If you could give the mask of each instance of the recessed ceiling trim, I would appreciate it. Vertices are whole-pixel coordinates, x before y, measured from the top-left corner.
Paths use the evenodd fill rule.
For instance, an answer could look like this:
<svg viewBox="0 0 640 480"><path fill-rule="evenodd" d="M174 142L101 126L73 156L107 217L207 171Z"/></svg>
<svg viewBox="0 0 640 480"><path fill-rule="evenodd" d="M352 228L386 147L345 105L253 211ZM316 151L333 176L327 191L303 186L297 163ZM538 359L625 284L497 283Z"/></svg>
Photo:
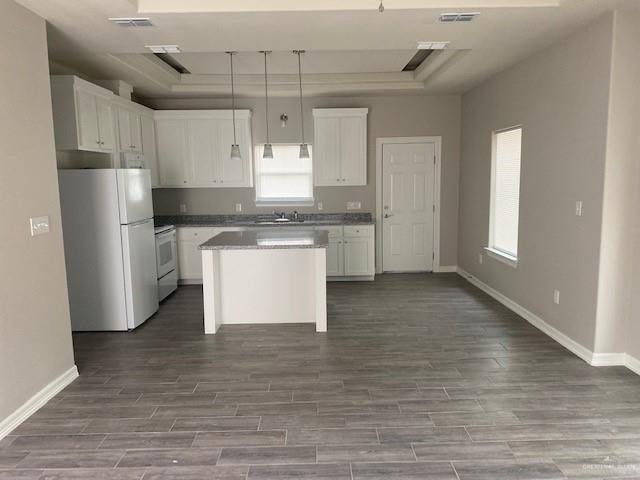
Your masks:
<svg viewBox="0 0 640 480"><path fill-rule="evenodd" d="M137 0L138 13L212 13L235 12L256 12L337 11L370 10L377 13L377 4L372 4L371 0L272 0L268 2L261 0L237 0L233 2L228 2L205 0ZM428 9L456 9L460 7L477 9L488 8L507 8L556 7L560 5L560 0L468 0L464 2L457 0L396 0L391 4L385 6L387 10Z"/></svg>

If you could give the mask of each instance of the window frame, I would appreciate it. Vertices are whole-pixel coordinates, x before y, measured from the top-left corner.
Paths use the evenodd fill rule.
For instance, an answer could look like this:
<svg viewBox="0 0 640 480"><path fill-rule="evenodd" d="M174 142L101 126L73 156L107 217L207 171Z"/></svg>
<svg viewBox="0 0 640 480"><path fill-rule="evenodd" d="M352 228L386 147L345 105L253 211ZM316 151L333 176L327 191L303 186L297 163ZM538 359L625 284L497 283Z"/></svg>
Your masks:
<svg viewBox="0 0 640 480"><path fill-rule="evenodd" d="M309 178L311 197L283 198L258 198L259 188L259 178L262 174L259 167L258 162L263 161L262 154L264 143L259 143L254 145L254 200L256 206L265 207L276 207L315 206L315 201L313 151L312 145L308 144L310 156L308 160L311 166L311 170L309 174ZM295 147L299 149L300 144L290 143L272 143L274 150L278 147ZM275 173L283 176L290 175L301 175L298 173L290 172Z"/></svg>
<svg viewBox="0 0 640 480"><path fill-rule="evenodd" d="M522 170L518 179L518 220L517 224L518 240L516 247L518 252L509 252L496 246L494 238L495 234L495 208L496 186L497 164L497 143L499 134L517 130L521 130L520 169L522 166L522 140L524 133L523 125L516 125L492 131L491 156L491 173L490 196L489 231L488 245L484 251L491 257L517 269L520 251L519 244L520 237L519 233L520 227L520 199Z"/></svg>

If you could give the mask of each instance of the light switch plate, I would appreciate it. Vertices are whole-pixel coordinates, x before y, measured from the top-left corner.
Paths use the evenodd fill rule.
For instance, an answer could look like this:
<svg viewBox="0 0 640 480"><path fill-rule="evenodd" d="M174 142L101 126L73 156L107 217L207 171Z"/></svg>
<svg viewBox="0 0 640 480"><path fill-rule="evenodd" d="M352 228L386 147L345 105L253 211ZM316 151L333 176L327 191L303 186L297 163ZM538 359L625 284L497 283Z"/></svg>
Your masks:
<svg viewBox="0 0 640 480"><path fill-rule="evenodd" d="M242 210L242 204L240 203L236 203L235 206L235 212L241 212Z"/></svg>
<svg viewBox="0 0 640 480"><path fill-rule="evenodd" d="M30 218L30 224L31 236L41 235L50 232L49 217L47 216L41 216L39 217L34 217Z"/></svg>
<svg viewBox="0 0 640 480"><path fill-rule="evenodd" d="M581 201L576 201L575 212L576 216L582 216L583 204L583 202Z"/></svg>
<svg viewBox="0 0 640 480"><path fill-rule="evenodd" d="M483 264L483 255L481 254L479 254L478 259L479 264Z"/></svg>
<svg viewBox="0 0 640 480"><path fill-rule="evenodd" d="M322 202L318 202L317 205L318 210L321 210L319 211L323 210L323 204Z"/></svg>
<svg viewBox="0 0 640 480"><path fill-rule="evenodd" d="M558 305L560 304L560 291L558 290L554 290L554 303Z"/></svg>
<svg viewBox="0 0 640 480"><path fill-rule="evenodd" d="M181 204L180 203L179 208L180 213L185 213L187 212L187 208L186 204Z"/></svg>
<svg viewBox="0 0 640 480"><path fill-rule="evenodd" d="M351 202L347 202L347 210L357 210L361 209L361 202L359 201L349 201Z"/></svg>

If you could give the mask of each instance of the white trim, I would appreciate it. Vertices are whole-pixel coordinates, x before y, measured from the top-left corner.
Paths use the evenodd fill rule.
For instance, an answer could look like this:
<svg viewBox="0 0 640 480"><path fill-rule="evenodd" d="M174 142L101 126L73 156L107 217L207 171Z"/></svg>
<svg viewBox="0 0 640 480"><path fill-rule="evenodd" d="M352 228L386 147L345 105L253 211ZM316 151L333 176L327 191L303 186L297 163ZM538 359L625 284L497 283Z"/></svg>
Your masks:
<svg viewBox="0 0 640 480"><path fill-rule="evenodd" d="M221 109L219 110L154 110L153 115L155 119L233 119L233 110L227 109ZM250 119L252 116L252 111L247 109L235 109L235 115L236 119Z"/></svg>
<svg viewBox="0 0 640 480"><path fill-rule="evenodd" d="M77 368L75 365L55 379L34 395L21 406L6 418L0 422L0 439L2 439L32 415L79 376Z"/></svg>
<svg viewBox="0 0 640 480"><path fill-rule="evenodd" d="M625 366L632 371L637 374L640 375L640 359L638 359L626 353L625 358Z"/></svg>
<svg viewBox="0 0 640 480"><path fill-rule="evenodd" d="M497 249L489 247L485 247L485 251L488 256L501 262L513 268L517 268L518 264L518 258L505 252L503 252Z"/></svg>
<svg viewBox="0 0 640 480"><path fill-rule="evenodd" d="M434 268L434 273L457 273L458 271L458 267L456 266L439 266L438 269Z"/></svg>
<svg viewBox="0 0 640 480"><path fill-rule="evenodd" d="M593 352L572 339L549 324L539 317L467 272L459 267L458 274L471 283L501 303L508 308L522 317L534 326L555 340L569 350L588 363L591 364L593 356Z"/></svg>
<svg viewBox="0 0 640 480"><path fill-rule="evenodd" d="M434 177L434 201L435 207L433 232L434 236L433 251L434 256L433 267L434 272L440 272L440 221L441 201L440 197L441 181L441 156L442 136L426 136L424 137L382 137L376 138L376 215L375 217L378 228L376 228L376 273L380 274L383 273L383 234L382 230L383 196L383 185L382 166L383 144L392 144L434 143L436 158Z"/></svg>
<svg viewBox="0 0 640 480"><path fill-rule="evenodd" d="M596 367L609 366L624 366L636 374L640 375L640 361L628 354L622 353L594 353L555 328L539 317L467 272L458 266L457 272L460 276L486 293L514 312L522 317L534 326L592 366Z"/></svg>
<svg viewBox="0 0 640 480"><path fill-rule="evenodd" d="M625 365L626 361L626 357L625 353L593 353L590 363L593 366L618 366Z"/></svg>

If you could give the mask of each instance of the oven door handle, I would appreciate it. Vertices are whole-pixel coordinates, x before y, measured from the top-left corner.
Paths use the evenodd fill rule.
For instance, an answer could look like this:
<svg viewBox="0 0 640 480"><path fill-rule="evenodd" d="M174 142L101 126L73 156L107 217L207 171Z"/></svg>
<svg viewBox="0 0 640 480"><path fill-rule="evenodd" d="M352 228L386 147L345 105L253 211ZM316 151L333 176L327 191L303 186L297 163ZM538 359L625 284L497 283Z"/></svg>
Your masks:
<svg viewBox="0 0 640 480"><path fill-rule="evenodd" d="M156 234L156 239L161 240L171 236L175 236L176 234L175 230L171 230L173 231L164 232L159 234Z"/></svg>

